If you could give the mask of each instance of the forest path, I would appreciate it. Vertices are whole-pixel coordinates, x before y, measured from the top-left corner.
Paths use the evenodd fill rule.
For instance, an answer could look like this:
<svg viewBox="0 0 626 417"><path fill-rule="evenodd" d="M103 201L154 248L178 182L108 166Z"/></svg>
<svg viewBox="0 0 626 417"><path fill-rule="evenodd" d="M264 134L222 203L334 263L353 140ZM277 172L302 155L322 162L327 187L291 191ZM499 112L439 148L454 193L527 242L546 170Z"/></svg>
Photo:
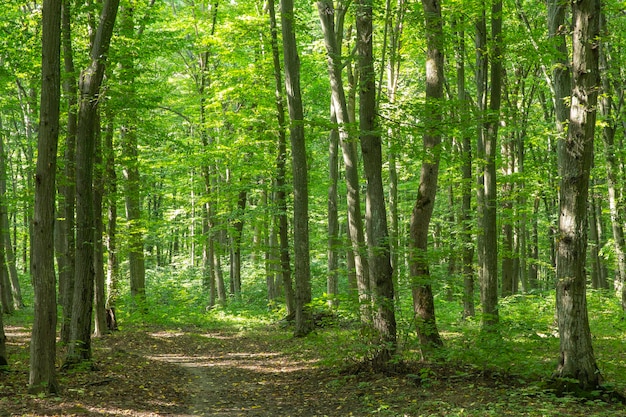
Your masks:
<svg viewBox="0 0 626 417"><path fill-rule="evenodd" d="M316 367L315 361L298 354L294 346L299 341L282 337L276 338L276 334L257 332L252 336L226 330L207 332L193 331L147 331L144 340L138 344L131 344L133 352L146 358L152 363L165 363L185 370L189 377L184 390L186 411L173 414L178 417L193 416L221 416L225 417L246 416L344 416L350 414L350 407L359 407L351 402L359 399L350 395L342 396L340 392L330 388L338 376L327 371L322 372Z"/></svg>

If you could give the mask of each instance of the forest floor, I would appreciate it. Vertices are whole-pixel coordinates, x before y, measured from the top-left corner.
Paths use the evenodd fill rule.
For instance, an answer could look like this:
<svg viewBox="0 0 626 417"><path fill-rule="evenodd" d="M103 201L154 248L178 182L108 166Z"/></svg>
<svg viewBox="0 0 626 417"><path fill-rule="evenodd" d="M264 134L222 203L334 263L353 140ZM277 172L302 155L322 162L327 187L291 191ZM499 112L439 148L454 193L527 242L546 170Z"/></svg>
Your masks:
<svg viewBox="0 0 626 417"><path fill-rule="evenodd" d="M339 416L625 416L624 405L598 399L585 401L567 397L559 398L539 388L538 383L503 373L482 370L466 365L423 363L410 365L401 373L387 375L349 371L358 368L347 362L344 367L331 366L320 360L322 350L345 348L324 341L302 344L300 339L292 339L289 331L276 325L247 330L226 325L207 329L195 327L170 329L156 326L124 329L94 340L94 361L91 367L58 374L62 390L58 397L33 396L27 393L29 332L25 328L14 326L6 328L12 370L0 375L0 416L225 416L291 416L296 417Z"/></svg>

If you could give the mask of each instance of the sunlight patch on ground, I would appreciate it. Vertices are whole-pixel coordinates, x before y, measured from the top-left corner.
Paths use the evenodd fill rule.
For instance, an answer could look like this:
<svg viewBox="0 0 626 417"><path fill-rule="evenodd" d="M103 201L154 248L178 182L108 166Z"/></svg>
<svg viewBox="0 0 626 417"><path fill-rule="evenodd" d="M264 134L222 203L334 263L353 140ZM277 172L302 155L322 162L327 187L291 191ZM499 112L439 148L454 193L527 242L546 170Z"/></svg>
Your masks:
<svg viewBox="0 0 626 417"><path fill-rule="evenodd" d="M215 367L244 369L260 373L286 373L299 371L311 368L316 362L314 361L303 361L297 362L285 361L282 354L271 352L263 353L230 353L220 356L191 356L176 354L152 355L146 357L151 360L160 361L176 364L183 367L190 368L206 368Z"/></svg>
<svg viewBox="0 0 626 417"><path fill-rule="evenodd" d="M30 341L31 333L23 327L11 326L5 326L4 331L7 338L7 344L12 345L18 345L26 343Z"/></svg>
<svg viewBox="0 0 626 417"><path fill-rule="evenodd" d="M172 338L184 336L186 334L183 332L175 332L165 331L162 331L158 332L148 333L149 336L157 338Z"/></svg>

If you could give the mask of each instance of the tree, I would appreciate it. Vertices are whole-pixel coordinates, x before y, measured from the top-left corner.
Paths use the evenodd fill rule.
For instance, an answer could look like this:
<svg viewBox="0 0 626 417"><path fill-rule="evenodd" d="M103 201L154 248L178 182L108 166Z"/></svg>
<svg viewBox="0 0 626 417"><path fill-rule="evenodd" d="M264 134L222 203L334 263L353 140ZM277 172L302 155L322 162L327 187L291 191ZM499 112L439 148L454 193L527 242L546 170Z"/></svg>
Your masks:
<svg viewBox="0 0 626 417"><path fill-rule="evenodd" d="M128 224L129 266L131 295L140 309L145 309L145 268L143 230L141 210L141 182L138 157L137 129L136 122L138 118L136 109L137 105L135 86L136 71L135 66L135 55L132 51L134 47L133 43L141 34L141 26L139 35L135 33L135 10L132 2L124 2L121 8L120 31L126 41L131 43L122 58L120 80L124 87L122 91L129 105L123 111L124 116L120 132L123 154L121 160L124 176L124 192L126 212Z"/></svg>
<svg viewBox="0 0 626 417"><path fill-rule="evenodd" d="M555 373L555 377L576 379L581 389L592 390L599 386L600 376L594 357L587 313L585 262L586 258L588 222L587 217L587 202L590 172L594 151L594 137L599 83L599 38L600 2L596 0L583 0L572 3L573 30L572 35L572 76L571 105L567 136L558 141L559 195L559 234L557 252L557 318L560 340L560 359Z"/></svg>
<svg viewBox="0 0 626 417"><path fill-rule="evenodd" d="M103 5L98 26L91 49L89 66L81 74L79 87L80 93L77 135L76 164L76 187L77 191L76 214L76 273L70 333L70 342L63 367L70 367L77 363L91 360L91 330L94 290L94 212L93 189L93 171L96 128L98 128L97 117L101 83L104 77L105 65L120 0L106 0Z"/></svg>
<svg viewBox="0 0 626 417"><path fill-rule="evenodd" d="M443 344L436 327L435 309L427 254L429 225L434 207L438 181L443 115L444 56L444 37L440 2L430 0L423 0L427 45L426 76L425 130L423 137L423 156L418 194L411 216L410 233L410 269L414 312L416 319L418 336L423 350Z"/></svg>
<svg viewBox="0 0 626 417"><path fill-rule="evenodd" d="M491 330L498 321L498 250L497 225L496 157L498 130L500 122L500 110L502 87L502 0L493 0L491 10L491 30L490 35L491 45L487 43L487 31L485 5L476 27L476 52L477 60L476 71L478 106L480 117L478 132L477 158L483 161L479 168L478 200L479 208L479 220L482 233L479 240L479 263L481 290L481 303L483 308L482 325L485 330ZM491 72L487 70L491 65Z"/></svg>
<svg viewBox="0 0 626 417"><path fill-rule="evenodd" d="M389 239L382 176L382 142L376 115L377 111L373 49L373 0L358 0L356 16L358 68L360 73L359 96L359 117L360 139L365 174L367 182L366 193L366 223L370 281L373 294L373 326L376 332L378 347L372 362L375 368L385 369L397 349L393 274L391 266Z"/></svg>
<svg viewBox="0 0 626 417"><path fill-rule="evenodd" d="M8 366L8 358L6 348L6 338L4 330L3 315L0 310L0 371L1 371Z"/></svg>
<svg viewBox="0 0 626 417"><path fill-rule="evenodd" d="M279 247L280 268L285 296L286 311L288 317L295 313L295 304L291 274L288 221L287 214L286 189L286 161L287 155L285 130L286 126L284 104L283 85L281 72L280 57L278 46L277 26L274 0L268 0L268 7L270 22L272 56L275 85L275 94L276 114L278 125L278 141L276 163L275 195L274 199L278 209Z"/></svg>
<svg viewBox="0 0 626 417"><path fill-rule="evenodd" d="M58 206L59 212L63 214L62 220L57 219L57 257L59 269L59 300L62 309L61 324L61 341L66 344L69 342L73 295L74 290L76 245L75 236L76 172L75 160L76 142L76 132L78 119L77 110L78 91L73 56L71 21L71 4L69 0L63 0L62 9L62 43L64 67L64 75L62 84L63 90L67 98L67 115L65 139L63 181L59 186L60 201Z"/></svg>
<svg viewBox="0 0 626 417"><path fill-rule="evenodd" d="M344 162L347 191L348 222L357 278L357 283L362 312L361 319L365 324L371 321L369 304L371 287L370 282L367 258L364 254L365 239L363 231L359 185L358 160L355 142L349 133L349 125L350 121L342 76L343 63L341 57L341 49L338 39L341 35L335 27L335 20L339 21L339 25L341 29L346 10L341 10L337 18L332 0L317 1L317 6L326 46L331 93L331 107L336 119L339 136Z"/></svg>
<svg viewBox="0 0 626 417"><path fill-rule="evenodd" d="M56 160L59 130L60 94L60 28L61 0L45 0L43 4L42 41L42 78L40 123L38 143L38 154L35 178L35 208L33 222L33 234L31 267L35 299L34 304L34 318L30 349L30 366L29 385L32 393L56 394L59 390L55 369L56 351L56 323L57 319L56 290L56 279L54 267L54 219L56 168Z"/></svg>
<svg viewBox="0 0 626 417"><path fill-rule="evenodd" d="M291 143L294 199L294 252L295 300L296 336L304 336L312 330L312 315L307 305L311 299L309 239L308 216L308 176L303 111L300 82L300 63L297 48L294 24L295 18L293 0L281 0L281 17L283 41L283 50L288 109L290 120L290 139Z"/></svg>

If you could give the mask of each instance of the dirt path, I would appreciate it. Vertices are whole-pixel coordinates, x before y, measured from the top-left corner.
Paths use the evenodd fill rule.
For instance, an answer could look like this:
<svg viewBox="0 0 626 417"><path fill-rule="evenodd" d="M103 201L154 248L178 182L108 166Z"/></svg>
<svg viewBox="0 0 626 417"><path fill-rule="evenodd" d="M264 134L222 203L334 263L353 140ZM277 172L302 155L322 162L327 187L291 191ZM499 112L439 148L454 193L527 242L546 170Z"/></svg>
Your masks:
<svg viewBox="0 0 626 417"><path fill-rule="evenodd" d="M188 406L187 410L177 416L202 415L231 417L238 416L342 416L350 414L345 408L351 401L338 395L339 391L332 388L334 376L319 372L312 360L297 359L284 353L270 342L259 338L252 338L232 333L219 332L198 334L181 332L152 332L145 335L149 338L138 346L131 343L132 350L139 355L144 355L150 361L172 365L186 371L189 377L185 390Z"/></svg>

